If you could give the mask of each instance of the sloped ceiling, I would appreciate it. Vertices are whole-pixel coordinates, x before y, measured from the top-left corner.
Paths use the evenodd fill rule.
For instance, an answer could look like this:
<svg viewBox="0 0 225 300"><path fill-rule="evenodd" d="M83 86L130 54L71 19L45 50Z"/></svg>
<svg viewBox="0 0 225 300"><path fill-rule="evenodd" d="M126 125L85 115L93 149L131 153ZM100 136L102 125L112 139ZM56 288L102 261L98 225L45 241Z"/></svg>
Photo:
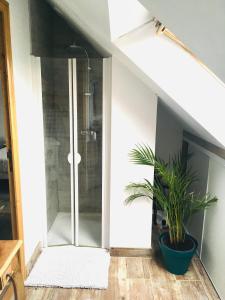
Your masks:
<svg viewBox="0 0 225 300"><path fill-rule="evenodd" d="M190 48L197 57L204 63L225 83L225 65L224 61L225 55L225 0L172 0L168 1L162 0L139 0L140 3L147 9L183 42L186 46Z"/></svg>
<svg viewBox="0 0 225 300"><path fill-rule="evenodd" d="M210 142L220 146L225 145L225 139L221 132L220 121L216 120L216 129L219 129L219 136L223 137L218 139L213 133L207 130L212 123L212 118L208 118L210 122L203 125L198 120L198 118L194 117L177 101L175 93L171 93L170 87L165 88L164 84L167 83L167 78L170 79L173 75L172 68L170 73L165 69L167 76L157 77L161 80L155 80L154 76L151 77L152 73L142 69L151 64L156 65L158 60L158 66L164 66L161 62L159 53L153 52L151 48L144 52L142 52L138 55L143 58L142 67L129 53L129 47L135 39L135 35L140 41L146 33L148 38L151 34L152 28L148 29L149 23L147 24L151 14L140 9L138 16L134 18L134 23L128 18L129 25L126 30L132 30L127 35L124 29L127 26L123 26L122 35L119 39L115 39L115 34L112 40L111 31L113 25L109 22L125 22L126 18L126 13L129 17L129 0L122 0L127 2L127 7L123 14L119 13L117 19L111 15L109 9L113 1L118 4L117 9L121 9L120 1L116 0L78 0L74 1L68 0L47 0L64 18L74 26L79 29L98 51L100 50L108 55L114 55L129 68L132 72L155 92L182 120L186 129L196 135L198 135ZM182 83L187 89L188 82L183 81L178 76L178 88ZM134 32L132 29L136 27L141 28ZM174 83L172 89L176 86L175 77L173 80ZM200 116L205 113L202 105L202 114L200 111ZM199 109L200 102L195 102ZM145 29L140 27L144 24ZM163 77L164 83L160 82ZM114 12L117 10L114 6ZM181 92L179 96L183 97ZM212 97L212 106L214 102ZM222 111L217 108L218 112ZM122 34L117 32L117 35ZM182 65L180 69L182 70Z"/></svg>

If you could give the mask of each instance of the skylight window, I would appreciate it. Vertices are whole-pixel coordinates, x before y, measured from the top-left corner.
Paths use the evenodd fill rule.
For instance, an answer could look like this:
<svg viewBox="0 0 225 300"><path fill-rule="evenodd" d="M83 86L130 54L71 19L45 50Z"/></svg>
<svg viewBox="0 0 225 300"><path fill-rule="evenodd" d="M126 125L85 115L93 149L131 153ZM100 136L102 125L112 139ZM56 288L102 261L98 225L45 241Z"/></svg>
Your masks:
<svg viewBox="0 0 225 300"><path fill-rule="evenodd" d="M120 38L114 41L114 44L136 64L153 82L190 115L204 128L222 144L225 145L225 140L224 131L220 122L224 119L223 112L223 105L225 97L225 85L205 66L173 35L166 29L164 29L164 34L156 35L155 23L149 23L135 31Z"/></svg>

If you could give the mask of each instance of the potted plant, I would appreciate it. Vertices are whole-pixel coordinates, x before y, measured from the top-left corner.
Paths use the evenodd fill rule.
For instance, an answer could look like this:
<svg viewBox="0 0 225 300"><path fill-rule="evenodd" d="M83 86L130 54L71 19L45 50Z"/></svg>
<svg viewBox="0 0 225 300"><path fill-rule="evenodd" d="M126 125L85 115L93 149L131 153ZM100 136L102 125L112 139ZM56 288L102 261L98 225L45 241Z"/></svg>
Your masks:
<svg viewBox="0 0 225 300"><path fill-rule="evenodd" d="M197 180L196 174L192 172L189 168L186 168L186 164L182 158L181 152L170 159L168 163L156 157L150 147L143 145L139 145L130 152L131 161L136 164L154 167L155 173L160 180L155 180L153 185L147 178L141 183L131 183L125 188L130 194L125 201L128 204L141 197L146 197L150 199L154 199L163 210L169 230L161 234L159 238L159 243L165 265L168 271L174 274L184 274L187 270L197 247L197 241L190 235L186 233L185 224L192 215L200 210L208 207L213 203L217 201L217 197L212 197L208 194L202 195L190 192L192 183ZM187 159L191 159L189 154Z"/></svg>

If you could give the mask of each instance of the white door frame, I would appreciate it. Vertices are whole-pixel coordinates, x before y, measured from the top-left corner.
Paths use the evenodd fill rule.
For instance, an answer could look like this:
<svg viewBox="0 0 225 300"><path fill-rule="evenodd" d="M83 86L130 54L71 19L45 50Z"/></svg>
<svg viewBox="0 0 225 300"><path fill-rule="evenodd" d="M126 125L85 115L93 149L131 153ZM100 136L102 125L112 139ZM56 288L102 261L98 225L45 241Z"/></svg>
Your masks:
<svg viewBox="0 0 225 300"><path fill-rule="evenodd" d="M109 235L110 223L110 205L109 201L110 197L110 159L111 137L111 58L105 58L103 61L103 81L102 85L103 89L102 102L103 100L102 123L102 235L101 248L110 248L110 239ZM76 157L77 151L77 142L78 138L77 127L77 117L77 89L76 66L76 59L68 59L69 85L70 92L69 92L70 118L70 134L72 138L70 138L71 164L71 212L75 211L71 215L71 243L78 247L78 231L79 221L78 214L79 210L78 199L78 166ZM47 240L47 198L43 199L44 212L43 217L44 230L43 237L43 247L48 247ZM40 88L42 90L41 85Z"/></svg>

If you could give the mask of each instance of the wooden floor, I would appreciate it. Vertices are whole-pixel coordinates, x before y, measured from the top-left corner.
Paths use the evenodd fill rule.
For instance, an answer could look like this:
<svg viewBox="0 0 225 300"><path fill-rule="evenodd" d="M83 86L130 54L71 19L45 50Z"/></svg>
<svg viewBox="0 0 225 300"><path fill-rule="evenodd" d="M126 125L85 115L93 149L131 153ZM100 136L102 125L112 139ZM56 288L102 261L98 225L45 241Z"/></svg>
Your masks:
<svg viewBox="0 0 225 300"><path fill-rule="evenodd" d="M152 257L112 257L109 274L109 286L107 290L73 289L47 288L26 288L26 299L31 300L53 299L64 300L77 299L81 300L96 299L103 299L112 300L117 299L142 300L149 299L158 300L177 299L188 300L219 299L212 286L210 281L201 264L198 258L194 258L189 271L183 276L176 276L165 271L156 255Z"/></svg>

